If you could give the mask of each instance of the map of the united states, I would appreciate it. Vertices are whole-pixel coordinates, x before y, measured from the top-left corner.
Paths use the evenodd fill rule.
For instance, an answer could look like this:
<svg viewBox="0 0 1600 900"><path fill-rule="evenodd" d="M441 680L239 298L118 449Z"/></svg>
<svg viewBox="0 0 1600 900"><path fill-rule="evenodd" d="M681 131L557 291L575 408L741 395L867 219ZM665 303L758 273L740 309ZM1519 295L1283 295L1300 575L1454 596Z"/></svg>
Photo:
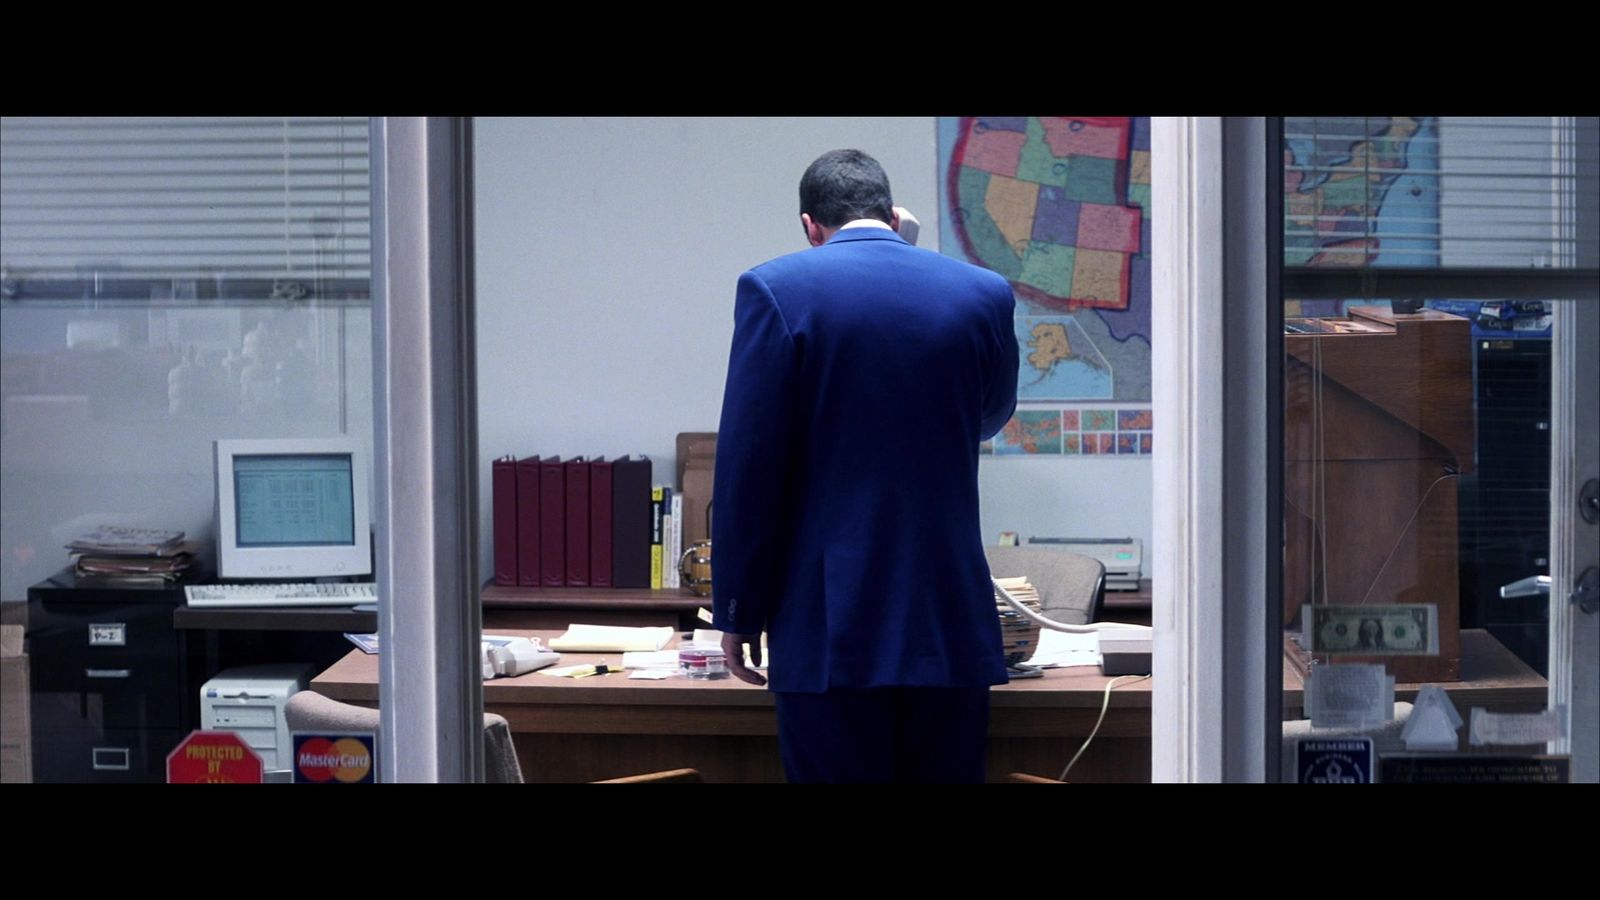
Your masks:
<svg viewBox="0 0 1600 900"><path fill-rule="evenodd" d="M1022 354L1018 399L1026 401L1093 400L1149 401L1150 171L1148 119L1131 117L968 117L940 122L940 140L944 171L941 241L943 251L994 270L1009 279L1019 300L1017 335Z"/></svg>

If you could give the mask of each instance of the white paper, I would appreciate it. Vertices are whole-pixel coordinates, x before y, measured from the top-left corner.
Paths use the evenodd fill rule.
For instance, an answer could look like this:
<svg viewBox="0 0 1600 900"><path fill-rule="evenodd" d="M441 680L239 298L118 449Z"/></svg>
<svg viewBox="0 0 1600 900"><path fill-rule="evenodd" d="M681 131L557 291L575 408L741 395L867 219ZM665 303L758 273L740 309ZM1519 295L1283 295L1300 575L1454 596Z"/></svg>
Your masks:
<svg viewBox="0 0 1600 900"><path fill-rule="evenodd" d="M1503 745L1528 745L1545 743L1559 738L1566 732L1566 706L1558 706L1538 713L1528 714L1493 713L1481 708L1472 708L1471 713L1470 744L1477 746L1494 744Z"/></svg>
<svg viewBox="0 0 1600 900"><path fill-rule="evenodd" d="M676 670L671 669L645 668L643 669L634 669L629 672L627 677L631 680L662 680L677 674Z"/></svg>
<svg viewBox="0 0 1600 900"><path fill-rule="evenodd" d="M658 651L671 641L675 630L669 626L649 627L636 627L571 624L566 633L549 641L549 648L561 652L595 652Z"/></svg>
<svg viewBox="0 0 1600 900"><path fill-rule="evenodd" d="M481 639L482 643L494 646L503 647L523 642L531 643L536 649L543 649L542 639L536 636L530 637L494 634L482 634Z"/></svg>
<svg viewBox="0 0 1600 900"><path fill-rule="evenodd" d="M678 652L674 650L662 650L660 651L629 651L623 653L623 669L676 669L678 662Z"/></svg>
<svg viewBox="0 0 1600 900"><path fill-rule="evenodd" d="M538 674L557 677L567 677L581 671L593 668L592 664L578 664L569 666L553 667L549 667L537 670Z"/></svg>
<svg viewBox="0 0 1600 900"><path fill-rule="evenodd" d="M1034 654L1025 664L1041 668L1088 666L1100 666L1102 662L1098 634L1074 634L1044 628L1040 633L1038 645Z"/></svg>
<svg viewBox="0 0 1600 900"><path fill-rule="evenodd" d="M1360 727L1385 724L1393 715L1393 681L1387 675L1384 666L1373 664L1339 664L1312 666L1305 683L1305 707L1313 728Z"/></svg>

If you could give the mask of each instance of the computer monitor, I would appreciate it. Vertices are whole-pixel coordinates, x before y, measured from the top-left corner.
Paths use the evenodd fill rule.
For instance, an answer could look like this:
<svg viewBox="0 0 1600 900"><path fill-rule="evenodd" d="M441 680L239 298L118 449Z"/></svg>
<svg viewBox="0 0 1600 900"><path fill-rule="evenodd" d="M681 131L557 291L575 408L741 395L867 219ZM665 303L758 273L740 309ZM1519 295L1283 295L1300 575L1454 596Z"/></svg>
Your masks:
<svg viewBox="0 0 1600 900"><path fill-rule="evenodd" d="M219 577L226 579L271 579L289 581L328 577L366 575L373 572L369 531L368 480L364 455L355 440L347 438L300 438L260 440L219 440L215 442L215 476Z"/></svg>

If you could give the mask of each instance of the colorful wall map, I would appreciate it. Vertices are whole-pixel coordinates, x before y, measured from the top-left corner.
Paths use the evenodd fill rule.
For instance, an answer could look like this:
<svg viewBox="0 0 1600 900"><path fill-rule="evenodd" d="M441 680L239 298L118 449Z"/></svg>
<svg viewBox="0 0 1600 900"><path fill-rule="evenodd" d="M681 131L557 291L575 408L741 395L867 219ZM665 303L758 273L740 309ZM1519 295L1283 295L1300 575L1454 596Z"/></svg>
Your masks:
<svg viewBox="0 0 1600 900"><path fill-rule="evenodd" d="M1019 410L995 438L980 445L980 454L999 456L1148 456L1152 453L1153 423L1150 409L1033 409Z"/></svg>
<svg viewBox="0 0 1600 900"><path fill-rule="evenodd" d="M940 179L940 246L943 253L995 270L1009 280L1017 297L1016 334L1020 352L1018 400L1024 407L992 444L995 455L1118 454L1118 432L1085 432L1061 426L1065 416L1078 413L1059 404L1086 403L1147 404L1151 401L1150 376L1150 138L1148 117L963 117L938 119ZM1130 431L1125 453L1149 455L1149 424L1140 432ZM1058 404L1053 410L1026 407L1045 403ZM1051 416L1057 419L1054 436L1049 432Z"/></svg>
<svg viewBox="0 0 1600 900"><path fill-rule="evenodd" d="M1435 117L1364 117L1321 118L1289 117L1284 122L1285 265L1293 266L1334 267L1381 266L1431 267L1439 265L1439 232L1438 123ZM1288 301L1285 315L1341 316L1349 305L1372 301Z"/></svg>

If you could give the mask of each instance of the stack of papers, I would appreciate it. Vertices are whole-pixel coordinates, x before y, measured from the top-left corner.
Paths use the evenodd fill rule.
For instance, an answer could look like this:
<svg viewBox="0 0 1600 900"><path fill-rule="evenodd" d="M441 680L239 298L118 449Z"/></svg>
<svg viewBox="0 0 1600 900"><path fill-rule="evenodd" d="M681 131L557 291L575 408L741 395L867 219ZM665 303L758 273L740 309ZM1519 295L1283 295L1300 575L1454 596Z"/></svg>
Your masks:
<svg viewBox="0 0 1600 900"><path fill-rule="evenodd" d="M1034 655L1024 664L1040 668L1049 668L1087 666L1101 666L1102 658L1099 648L1099 636L1095 634L1073 634L1044 628L1040 633L1038 645Z"/></svg>
<svg viewBox="0 0 1600 900"><path fill-rule="evenodd" d="M107 584L160 587L174 583L193 567L200 548L196 543L184 542L184 532L108 525L100 525L78 534L67 545L74 562L75 574L80 578Z"/></svg>
<svg viewBox="0 0 1600 900"><path fill-rule="evenodd" d="M78 534L66 546L75 553L95 554L157 556L170 555L178 550L186 533L182 531L107 525L99 525Z"/></svg>
<svg viewBox="0 0 1600 900"><path fill-rule="evenodd" d="M565 633L549 642L549 647L559 652L582 652L615 653L634 651L660 651L673 639L674 629L668 626L650 627L633 627L572 624Z"/></svg>

